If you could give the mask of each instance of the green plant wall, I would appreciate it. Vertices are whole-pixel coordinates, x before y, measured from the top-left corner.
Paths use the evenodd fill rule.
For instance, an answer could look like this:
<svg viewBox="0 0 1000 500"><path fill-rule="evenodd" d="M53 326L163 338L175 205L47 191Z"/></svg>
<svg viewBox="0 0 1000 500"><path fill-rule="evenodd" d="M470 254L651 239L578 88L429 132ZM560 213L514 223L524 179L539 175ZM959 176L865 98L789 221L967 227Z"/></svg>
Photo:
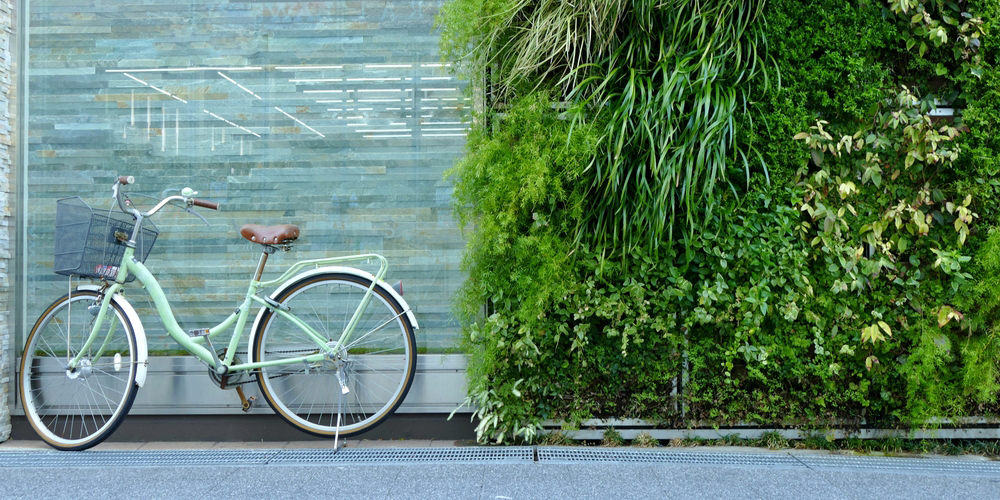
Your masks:
<svg viewBox="0 0 1000 500"><path fill-rule="evenodd" d="M456 205L470 241L463 264L470 277L457 298L470 365L470 396L482 440L532 439L542 420L563 420L570 426L592 417L645 418L673 428L747 422L767 425L924 427L935 417L995 415L998 384L996 323L1000 274L996 195L998 171L996 48L991 36L998 2L771 0L765 3L590 1L587 9L567 13L551 2L454 0L443 10L444 51L465 65L486 105L463 158L450 173L456 183ZM703 25L726 29L726 35L707 39L693 23L669 24L685 8L704 13ZM706 61L703 77L676 87L675 79L699 53ZM534 26L548 26L558 17L574 28L557 35ZM515 47L534 47L539 57L533 60Z"/></svg>

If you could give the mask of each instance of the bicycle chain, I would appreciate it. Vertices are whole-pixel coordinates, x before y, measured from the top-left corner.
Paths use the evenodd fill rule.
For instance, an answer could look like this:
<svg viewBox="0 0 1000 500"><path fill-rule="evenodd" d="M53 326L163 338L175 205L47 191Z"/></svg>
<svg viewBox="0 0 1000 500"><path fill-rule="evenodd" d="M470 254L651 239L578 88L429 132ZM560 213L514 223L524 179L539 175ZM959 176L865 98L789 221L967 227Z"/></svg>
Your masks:
<svg viewBox="0 0 1000 500"><path fill-rule="evenodd" d="M248 380L240 382L230 383L226 383L226 388L229 388L243 385L256 382L258 381L258 374L254 373ZM271 378L277 378L276 376Z"/></svg>
<svg viewBox="0 0 1000 500"><path fill-rule="evenodd" d="M240 382L231 383L227 383L225 387L233 387L247 384L257 382L259 377L260 373L259 371L253 371L249 380L244 381ZM281 374L276 374L269 377L271 379L276 379L297 374L295 373L283 373Z"/></svg>
<svg viewBox="0 0 1000 500"><path fill-rule="evenodd" d="M259 372L252 372L252 376L248 380L239 382L229 383L226 384L226 389L230 388L243 385L258 382ZM285 373L283 374L278 374L270 376L269 378L272 379L282 378L288 376L296 374L294 373Z"/></svg>

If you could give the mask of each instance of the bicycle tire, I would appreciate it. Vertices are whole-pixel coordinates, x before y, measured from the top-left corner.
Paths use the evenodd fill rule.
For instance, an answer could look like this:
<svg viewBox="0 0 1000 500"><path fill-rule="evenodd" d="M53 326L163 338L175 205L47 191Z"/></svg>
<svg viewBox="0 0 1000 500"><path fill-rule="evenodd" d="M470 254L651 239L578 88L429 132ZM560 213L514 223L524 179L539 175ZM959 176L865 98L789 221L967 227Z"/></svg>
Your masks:
<svg viewBox="0 0 1000 500"><path fill-rule="evenodd" d="M412 326L400 304L388 293L375 286L372 298L352 337L340 352L340 358L311 364L301 363L262 368L257 376L261 393L275 412L291 425L309 434L325 437L356 435L376 427L399 407L411 386L416 366L416 345ZM355 275L336 273L325 273L300 279L281 292L274 300L306 323L333 345L339 338L372 281ZM266 361L320 352L316 344L286 318L268 309L258 324L252 349L253 361Z"/></svg>
<svg viewBox="0 0 1000 500"><path fill-rule="evenodd" d="M37 320L26 341L19 372L19 392L27 420L38 435L49 445L60 450L83 450L99 444L117 429L130 409L137 393L137 351L134 327L121 307L112 300L102 326L108 333L94 342L75 370L67 370L67 361L79 352L91 331L96 315L88 306L99 305L103 296L96 291L82 290L64 296L53 302Z"/></svg>

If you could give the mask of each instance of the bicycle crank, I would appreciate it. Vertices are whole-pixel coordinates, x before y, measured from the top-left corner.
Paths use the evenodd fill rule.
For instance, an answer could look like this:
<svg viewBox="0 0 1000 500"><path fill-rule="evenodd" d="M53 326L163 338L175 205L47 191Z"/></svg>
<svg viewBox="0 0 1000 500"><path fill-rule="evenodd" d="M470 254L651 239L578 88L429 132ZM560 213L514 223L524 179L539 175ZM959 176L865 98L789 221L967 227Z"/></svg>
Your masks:
<svg viewBox="0 0 1000 500"><path fill-rule="evenodd" d="M221 389L225 390L234 389L238 389L240 385L253 382L256 380L248 371L235 371L224 374L219 374L213 367L208 367L208 374L211 380ZM240 356L234 356L234 364L241 364ZM225 356L225 349L222 355Z"/></svg>
<svg viewBox="0 0 1000 500"><path fill-rule="evenodd" d="M236 391L241 400L242 406L242 410L245 412L249 412L257 398L256 396L252 396L247 398L244 393L241 385L236 386Z"/></svg>

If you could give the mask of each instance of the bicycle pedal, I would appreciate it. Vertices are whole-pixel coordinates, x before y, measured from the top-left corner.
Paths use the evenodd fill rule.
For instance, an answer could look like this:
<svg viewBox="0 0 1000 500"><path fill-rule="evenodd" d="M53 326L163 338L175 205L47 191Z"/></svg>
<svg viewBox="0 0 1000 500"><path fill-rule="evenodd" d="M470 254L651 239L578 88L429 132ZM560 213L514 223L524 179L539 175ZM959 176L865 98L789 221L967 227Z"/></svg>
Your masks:
<svg viewBox="0 0 1000 500"><path fill-rule="evenodd" d="M243 412L249 412L252 408L254 403L257 399L257 396L246 397L243 391L241 386L237 386L236 391L239 396L241 400Z"/></svg>

